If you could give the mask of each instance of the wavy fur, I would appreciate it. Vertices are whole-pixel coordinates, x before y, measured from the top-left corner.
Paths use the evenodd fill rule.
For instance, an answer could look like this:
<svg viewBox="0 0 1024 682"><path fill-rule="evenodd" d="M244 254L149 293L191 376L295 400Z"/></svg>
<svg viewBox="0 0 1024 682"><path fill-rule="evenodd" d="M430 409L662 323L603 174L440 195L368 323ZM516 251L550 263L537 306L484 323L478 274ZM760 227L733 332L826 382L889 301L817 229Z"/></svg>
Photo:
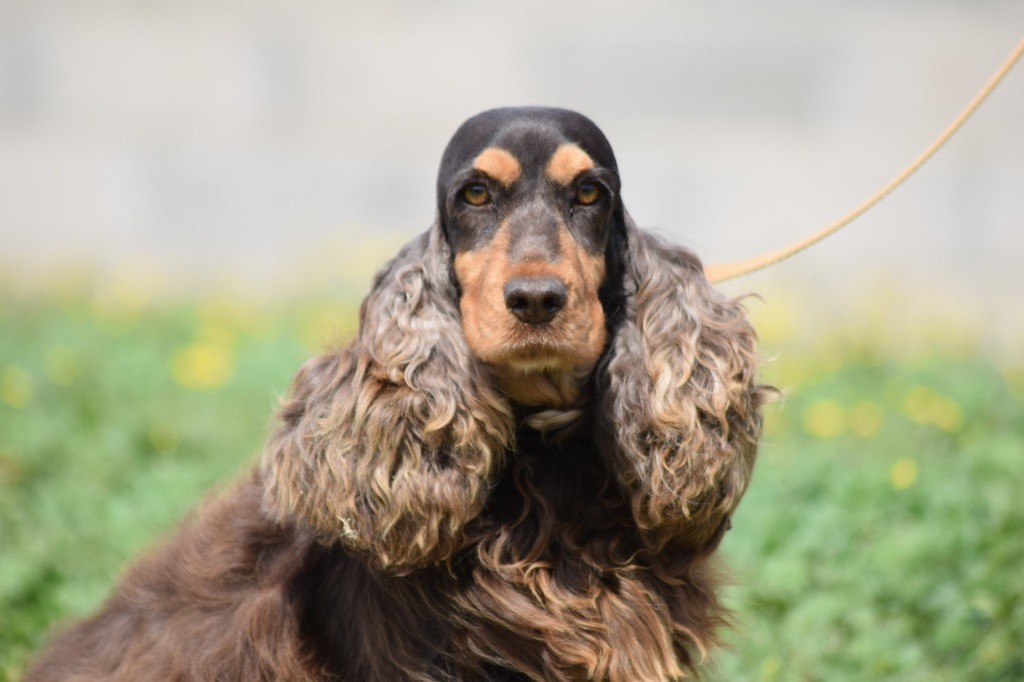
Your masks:
<svg viewBox="0 0 1024 682"><path fill-rule="evenodd" d="M449 276L447 248L439 229L433 229L408 245L375 279L373 289L361 307L359 336L349 348L308 361L293 380L290 397L280 409L282 427L272 436L264 458L267 506L276 519L302 518L327 543L339 538L349 549L368 556L383 570L402 571L448 559L463 543L464 526L481 512L493 474L500 467L512 433L511 411L505 399L493 389L482 365L471 356L461 335L454 287Z"/></svg>
<svg viewBox="0 0 1024 682"><path fill-rule="evenodd" d="M598 441L607 462L630 491L634 518L655 548L674 540L696 549L704 548L721 535L750 480L762 425L760 408L771 397L771 390L756 383L756 336L741 304L718 293L705 278L700 260L688 250L667 243L639 229L627 218L623 319L598 374L603 395L599 420L606 437Z"/></svg>

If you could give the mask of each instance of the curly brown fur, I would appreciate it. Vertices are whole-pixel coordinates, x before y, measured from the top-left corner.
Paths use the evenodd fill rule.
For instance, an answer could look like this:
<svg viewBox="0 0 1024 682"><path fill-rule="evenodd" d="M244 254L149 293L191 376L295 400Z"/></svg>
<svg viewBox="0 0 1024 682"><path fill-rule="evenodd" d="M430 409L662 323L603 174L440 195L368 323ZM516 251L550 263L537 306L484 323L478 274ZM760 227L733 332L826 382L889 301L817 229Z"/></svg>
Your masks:
<svg viewBox="0 0 1024 682"><path fill-rule="evenodd" d="M760 407L770 398L771 390L756 384L756 336L740 303L722 296L706 280L698 257L683 248L672 246L630 225L628 235L625 315L598 375L603 390L600 422L607 437L597 439L603 455L623 483L632 491L631 503L636 522L655 548L674 540L700 548L721 531L749 484L761 430Z"/></svg>
<svg viewBox="0 0 1024 682"><path fill-rule="evenodd" d="M362 306L360 332L348 346L309 361L296 375L258 470L187 523L172 541L133 568L98 614L57 635L28 680L602 680L627 682L682 679L715 647L728 615L717 597L713 555L750 480L767 390L756 383L755 337L741 306L710 288L697 257L636 228L622 207L614 155L596 126L572 111L526 108L485 112L460 128L441 161L437 223L382 269Z"/></svg>
<svg viewBox="0 0 1024 682"><path fill-rule="evenodd" d="M327 543L340 540L351 550L365 555L383 570L406 571L447 558L464 543L464 526L482 511L492 477L501 464L512 433L512 414L507 402L493 386L484 367L473 359L460 333L454 286L449 279L447 247L437 229L413 241L377 276L373 290L362 305L360 333L349 349L308 361L293 381L290 399L281 407L282 428L271 438L264 463L267 508L277 520L301 518Z"/></svg>

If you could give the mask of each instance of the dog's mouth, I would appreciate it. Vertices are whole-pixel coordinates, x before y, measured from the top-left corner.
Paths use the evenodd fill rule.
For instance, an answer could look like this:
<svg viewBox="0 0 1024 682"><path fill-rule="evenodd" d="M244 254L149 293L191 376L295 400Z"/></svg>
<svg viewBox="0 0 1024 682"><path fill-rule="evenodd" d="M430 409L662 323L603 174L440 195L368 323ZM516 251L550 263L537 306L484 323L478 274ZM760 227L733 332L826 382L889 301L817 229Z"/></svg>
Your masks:
<svg viewBox="0 0 1024 682"><path fill-rule="evenodd" d="M565 343L557 342L540 333L532 333L524 336L529 336L535 338L521 338L506 345L502 350L500 359L497 363L522 372L531 372L547 370L563 370L572 368L576 363L572 349L567 347Z"/></svg>
<svg viewBox="0 0 1024 682"><path fill-rule="evenodd" d="M558 371L567 372L592 365L602 351L604 340L603 327L595 328L595 320L580 304L559 315L549 322L541 324L524 323L510 315L505 318L503 328L490 328L494 342L486 356L481 358L487 363L520 373L528 373Z"/></svg>
<svg viewBox="0 0 1024 682"><path fill-rule="evenodd" d="M566 409L576 404L579 398L582 379L590 371L592 364L587 362L581 363L579 350L566 343L553 341L542 334L530 334L533 338L523 339L503 346L499 356L490 363L494 369L498 385L505 394L521 405L539 408Z"/></svg>
<svg viewBox="0 0 1024 682"><path fill-rule="evenodd" d="M579 334L569 334L555 326L533 327L516 322L511 324L486 326L482 328L470 328L467 338L475 355L486 364L521 372L528 372L544 370L569 370L590 360L587 340Z"/></svg>

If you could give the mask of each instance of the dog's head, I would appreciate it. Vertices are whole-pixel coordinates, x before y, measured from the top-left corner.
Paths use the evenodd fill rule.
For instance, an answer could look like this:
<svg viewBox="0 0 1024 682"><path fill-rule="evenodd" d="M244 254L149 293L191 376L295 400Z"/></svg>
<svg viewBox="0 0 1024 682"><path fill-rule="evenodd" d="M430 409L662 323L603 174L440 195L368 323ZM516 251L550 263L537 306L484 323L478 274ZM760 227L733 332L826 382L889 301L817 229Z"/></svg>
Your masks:
<svg viewBox="0 0 1024 682"><path fill-rule="evenodd" d="M615 155L601 131L586 117L561 109L515 108L486 111L462 124L443 153L437 185L437 220L432 228L412 241L379 273L361 309L360 331L350 347L309 362L296 378L264 460L268 507L281 519L301 518L327 541L340 541L394 571L449 559L466 542L465 527L482 512L524 411L527 426L588 424L574 436L590 438L593 452L630 498L635 523L653 548L672 541L704 550L714 545L744 490L751 471L765 393L755 382L754 334L740 305L711 288L695 255L636 228L623 207Z"/></svg>
<svg viewBox="0 0 1024 682"><path fill-rule="evenodd" d="M608 275L608 247L622 243L623 211L619 196L620 184L614 153L601 130L586 117L568 110L530 107L497 109L481 113L462 125L448 144L441 161L437 186L439 225L453 254L453 271L460 294L461 327L472 353L493 368L503 390L519 403L536 404L568 402L572 398L556 391L539 392L536 382L549 386L551 378L588 371L603 352L607 336L606 316L600 293Z"/></svg>

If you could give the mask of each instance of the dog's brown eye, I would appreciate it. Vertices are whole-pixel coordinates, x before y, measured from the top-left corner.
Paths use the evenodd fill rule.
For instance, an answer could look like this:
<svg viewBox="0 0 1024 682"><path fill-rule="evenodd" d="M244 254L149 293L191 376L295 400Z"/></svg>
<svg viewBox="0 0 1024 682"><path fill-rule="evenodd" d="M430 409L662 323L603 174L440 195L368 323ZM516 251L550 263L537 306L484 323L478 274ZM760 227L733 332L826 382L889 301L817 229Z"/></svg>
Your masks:
<svg viewBox="0 0 1024 682"><path fill-rule="evenodd" d="M601 195L601 187L595 183L583 182L577 187L576 196L576 202L582 205L591 205L598 201Z"/></svg>
<svg viewBox="0 0 1024 682"><path fill-rule="evenodd" d="M468 204L475 206L482 206L490 201L490 195L486 186L481 183L474 183L467 186L462 193L463 197Z"/></svg>

